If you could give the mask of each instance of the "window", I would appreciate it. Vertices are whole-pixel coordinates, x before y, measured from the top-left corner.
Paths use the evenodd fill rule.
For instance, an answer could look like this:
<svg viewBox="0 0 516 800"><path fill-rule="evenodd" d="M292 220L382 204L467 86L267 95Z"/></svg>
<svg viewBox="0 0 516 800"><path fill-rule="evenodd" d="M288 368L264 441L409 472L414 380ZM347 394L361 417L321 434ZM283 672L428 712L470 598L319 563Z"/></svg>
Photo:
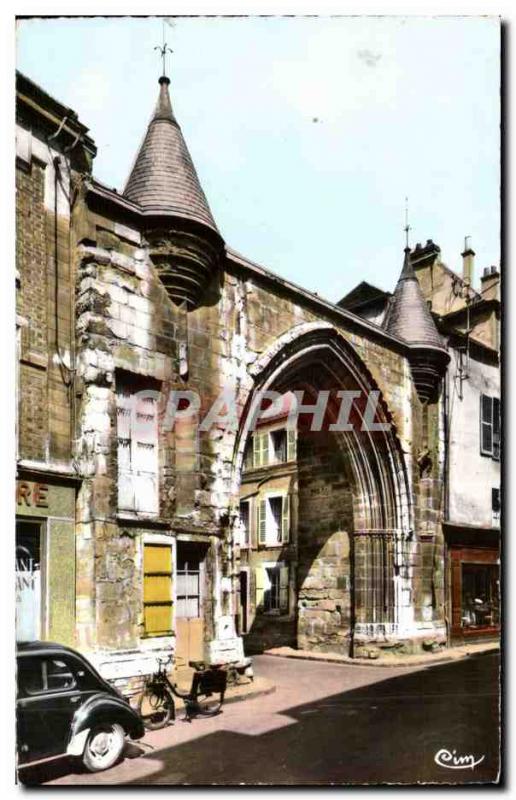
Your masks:
<svg viewBox="0 0 516 800"><path fill-rule="evenodd" d="M22 695L30 695L60 691L76 688L76 680L69 664L60 659L44 658L20 658L18 664L18 681L20 689Z"/></svg>
<svg viewBox="0 0 516 800"><path fill-rule="evenodd" d="M256 583L256 608L263 613L276 614L283 614L288 613L288 604L289 568L284 562L279 562L274 564L264 564L257 567L255 575Z"/></svg>
<svg viewBox="0 0 516 800"><path fill-rule="evenodd" d="M461 620L463 628L475 628L490 627L499 623L499 565L489 564L462 563L462 616Z"/></svg>
<svg viewBox="0 0 516 800"><path fill-rule="evenodd" d="M276 463L285 462L287 459L287 431L282 429L273 431L270 433L273 455L273 459Z"/></svg>
<svg viewBox="0 0 516 800"><path fill-rule="evenodd" d="M253 467L267 466L269 463L269 435L266 431L265 433L255 433L253 436Z"/></svg>
<svg viewBox="0 0 516 800"><path fill-rule="evenodd" d="M205 549L200 546L190 542L178 542L177 571L177 581L176 598L177 602L176 613L176 618L187 619L198 619L202 617L202 589L203 561L205 554Z"/></svg>
<svg viewBox="0 0 516 800"><path fill-rule="evenodd" d="M240 501L240 547L248 548L251 544L251 539L250 522L251 518L250 511L250 501Z"/></svg>
<svg viewBox="0 0 516 800"><path fill-rule="evenodd" d="M117 409L118 503L119 509L157 515L159 509L158 500L158 427L157 392L154 383L139 381L136 377L117 374Z"/></svg>
<svg viewBox="0 0 516 800"><path fill-rule="evenodd" d="M144 543L143 572L144 633L147 637L170 635L172 631L172 546L165 544Z"/></svg>
<svg viewBox="0 0 516 800"><path fill-rule="evenodd" d="M289 542L290 530L289 497L286 495L282 496L274 496L259 500L257 504L257 518L258 544L269 546L277 546Z"/></svg>
<svg viewBox="0 0 516 800"><path fill-rule="evenodd" d="M500 457L500 399L486 395L481 395L480 400L480 453L489 456L498 461Z"/></svg>
<svg viewBox="0 0 516 800"><path fill-rule="evenodd" d="M493 521L498 522L500 518L501 502L500 489L493 487L492 490L492 507Z"/></svg>
<svg viewBox="0 0 516 800"><path fill-rule="evenodd" d="M246 470L252 469L254 465L253 439L254 438L249 438L245 448L243 469Z"/></svg>
<svg viewBox="0 0 516 800"><path fill-rule="evenodd" d="M244 469L256 468L273 464L296 460L296 430L279 429L268 432L255 433L247 446L244 457Z"/></svg>

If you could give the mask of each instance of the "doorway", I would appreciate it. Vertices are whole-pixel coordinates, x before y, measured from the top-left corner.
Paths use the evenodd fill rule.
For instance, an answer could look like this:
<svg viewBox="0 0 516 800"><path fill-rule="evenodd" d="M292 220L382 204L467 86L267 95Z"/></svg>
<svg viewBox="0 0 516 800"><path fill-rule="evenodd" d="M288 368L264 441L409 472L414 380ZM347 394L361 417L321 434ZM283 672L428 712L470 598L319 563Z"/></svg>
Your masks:
<svg viewBox="0 0 516 800"><path fill-rule="evenodd" d="M16 602L16 641L33 641L42 638L42 582L41 567L42 545L42 523L33 521L17 519L16 524L15 580Z"/></svg>
<svg viewBox="0 0 516 800"><path fill-rule="evenodd" d="M239 630L239 634L248 634L248 612L249 590L249 573L248 569L242 569L239 574L240 602Z"/></svg>
<svg viewBox="0 0 516 800"><path fill-rule="evenodd" d="M190 542L177 541L176 597L176 657L178 666L188 666L190 661L201 661L203 657L204 629L204 616L203 612L205 575L205 560L207 549L207 545Z"/></svg>

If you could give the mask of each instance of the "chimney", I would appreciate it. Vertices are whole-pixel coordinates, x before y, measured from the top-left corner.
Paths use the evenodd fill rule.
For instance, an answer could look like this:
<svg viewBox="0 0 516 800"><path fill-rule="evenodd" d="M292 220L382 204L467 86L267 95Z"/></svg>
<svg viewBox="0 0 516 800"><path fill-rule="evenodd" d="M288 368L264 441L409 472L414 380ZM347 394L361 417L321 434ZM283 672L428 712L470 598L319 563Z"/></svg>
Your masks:
<svg viewBox="0 0 516 800"><path fill-rule="evenodd" d="M481 279L481 295L484 300L489 300L493 299L500 300L500 272L496 266L492 266L484 269Z"/></svg>
<svg viewBox="0 0 516 800"><path fill-rule="evenodd" d="M462 276L464 283L468 286L472 285L474 269L474 259L475 253L469 245L469 236L465 236L465 248L461 255L463 259L463 272Z"/></svg>

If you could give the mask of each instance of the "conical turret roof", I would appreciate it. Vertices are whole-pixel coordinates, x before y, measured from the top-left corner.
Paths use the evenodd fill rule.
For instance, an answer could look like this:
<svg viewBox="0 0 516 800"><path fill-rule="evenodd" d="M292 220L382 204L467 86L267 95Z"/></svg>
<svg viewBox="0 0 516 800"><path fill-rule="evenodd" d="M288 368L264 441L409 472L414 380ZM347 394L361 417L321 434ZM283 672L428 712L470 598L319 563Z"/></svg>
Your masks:
<svg viewBox="0 0 516 800"><path fill-rule="evenodd" d="M410 248L406 247L403 266L399 279L392 297L385 325L388 332L406 340L410 345L418 345L438 348L444 350L445 345L437 329L421 289L410 260Z"/></svg>
<svg viewBox="0 0 516 800"><path fill-rule="evenodd" d="M145 214L160 215L171 215L192 220L205 225L218 233L218 230L199 180L181 130L173 113L169 92L170 80L163 75L159 80L160 88L157 104L125 187L124 196L139 205Z"/></svg>

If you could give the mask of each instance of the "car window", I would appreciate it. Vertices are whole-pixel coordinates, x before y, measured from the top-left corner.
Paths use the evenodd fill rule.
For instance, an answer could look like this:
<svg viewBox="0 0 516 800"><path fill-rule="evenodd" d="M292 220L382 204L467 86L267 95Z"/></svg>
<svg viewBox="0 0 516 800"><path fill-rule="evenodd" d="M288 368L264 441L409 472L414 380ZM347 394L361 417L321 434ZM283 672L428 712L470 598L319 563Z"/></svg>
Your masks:
<svg viewBox="0 0 516 800"><path fill-rule="evenodd" d="M76 679L71 667L64 659L47 657L39 658L21 658L18 663L18 681L20 693L30 695L76 688Z"/></svg>

